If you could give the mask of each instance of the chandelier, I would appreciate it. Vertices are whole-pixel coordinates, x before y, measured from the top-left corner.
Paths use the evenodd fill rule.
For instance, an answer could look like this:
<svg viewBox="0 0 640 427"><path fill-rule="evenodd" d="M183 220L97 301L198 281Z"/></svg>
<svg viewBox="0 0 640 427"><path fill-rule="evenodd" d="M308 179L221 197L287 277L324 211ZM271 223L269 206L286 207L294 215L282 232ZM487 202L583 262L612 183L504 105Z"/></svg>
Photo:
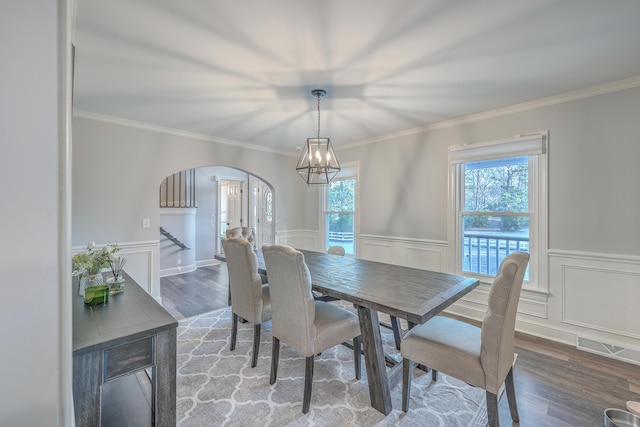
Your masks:
<svg viewBox="0 0 640 427"><path fill-rule="evenodd" d="M317 98L318 125L316 138L308 138L301 156L298 161L296 169L303 179L309 184L327 184L331 182L341 169L335 154L329 138L320 138L320 99L326 95L326 91L322 89L315 89L310 92Z"/></svg>

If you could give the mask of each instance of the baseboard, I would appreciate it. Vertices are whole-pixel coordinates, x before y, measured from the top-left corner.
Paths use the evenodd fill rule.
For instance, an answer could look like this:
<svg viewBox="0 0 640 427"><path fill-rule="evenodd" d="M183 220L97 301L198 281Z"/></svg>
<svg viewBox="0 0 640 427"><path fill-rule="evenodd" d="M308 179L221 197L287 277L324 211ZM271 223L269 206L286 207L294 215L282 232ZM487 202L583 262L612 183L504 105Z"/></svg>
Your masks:
<svg viewBox="0 0 640 427"><path fill-rule="evenodd" d="M219 260L213 259L206 259L208 260L204 260L196 261L196 268L203 267L218 265L221 263Z"/></svg>
<svg viewBox="0 0 640 427"><path fill-rule="evenodd" d="M195 271L197 269L197 265L195 263L188 266L184 266L167 269L160 270L160 277L164 277L182 274Z"/></svg>

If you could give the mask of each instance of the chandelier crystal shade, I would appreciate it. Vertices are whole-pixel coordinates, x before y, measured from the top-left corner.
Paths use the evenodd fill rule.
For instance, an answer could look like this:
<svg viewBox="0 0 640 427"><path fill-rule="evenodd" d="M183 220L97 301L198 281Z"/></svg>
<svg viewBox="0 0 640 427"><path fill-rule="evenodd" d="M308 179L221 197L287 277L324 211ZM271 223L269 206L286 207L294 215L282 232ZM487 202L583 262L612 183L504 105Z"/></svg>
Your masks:
<svg viewBox="0 0 640 427"><path fill-rule="evenodd" d="M315 89L311 92L317 99L318 123L317 137L313 138L308 138L297 164L296 170L308 184L327 184L331 182L341 170L340 165L336 157L329 138L320 138L320 98L326 94L326 91L319 89Z"/></svg>

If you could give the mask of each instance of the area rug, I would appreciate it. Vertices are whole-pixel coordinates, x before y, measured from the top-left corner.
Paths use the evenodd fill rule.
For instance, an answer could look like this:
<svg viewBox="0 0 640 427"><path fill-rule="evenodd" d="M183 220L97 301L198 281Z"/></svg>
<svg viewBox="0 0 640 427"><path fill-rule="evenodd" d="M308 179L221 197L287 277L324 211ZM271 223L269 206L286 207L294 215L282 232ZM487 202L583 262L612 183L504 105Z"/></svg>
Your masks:
<svg viewBox="0 0 640 427"><path fill-rule="evenodd" d="M414 372L409 413L401 411L401 382L392 389L392 402L394 410L386 416L371 407L364 363L361 380L355 380L352 350L340 344L316 357L310 412L302 415L302 402L304 379L304 357L281 342L278 380L273 386L269 384L271 348L271 322L263 323L258 364L256 368L250 368L253 328L250 324L239 324L236 350L229 351L231 323L231 312L229 307L179 321L177 340L177 424L182 427L193 426L377 426L438 426L447 427L466 426L479 427L487 424L484 390L478 389L440 373L437 382L431 382L431 375L418 370ZM393 344L393 336L390 330L381 327L386 351L399 360L399 355Z"/></svg>

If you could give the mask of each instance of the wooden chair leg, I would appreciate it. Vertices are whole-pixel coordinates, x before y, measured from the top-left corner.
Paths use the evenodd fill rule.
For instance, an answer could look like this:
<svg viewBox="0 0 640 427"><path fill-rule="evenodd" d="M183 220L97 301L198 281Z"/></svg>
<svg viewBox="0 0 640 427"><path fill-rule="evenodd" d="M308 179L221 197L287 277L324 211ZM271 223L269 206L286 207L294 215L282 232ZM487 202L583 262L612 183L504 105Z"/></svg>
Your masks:
<svg viewBox="0 0 640 427"><path fill-rule="evenodd" d="M234 351L235 349L237 336L238 322L238 315L234 313L232 315L232 329L231 336L230 351Z"/></svg>
<svg viewBox="0 0 640 427"><path fill-rule="evenodd" d="M408 409L410 397L410 393L412 376L415 365L415 363L407 358L403 358L403 375L402 398L402 409L404 413L408 412Z"/></svg>
<svg viewBox="0 0 640 427"><path fill-rule="evenodd" d="M435 382L437 382L438 375L438 371L437 371L434 369L432 369L432 380Z"/></svg>
<svg viewBox="0 0 640 427"><path fill-rule="evenodd" d="M513 373L513 368L511 368L505 379L505 386L507 397L512 419L515 422L519 423L519 416L517 406Z"/></svg>
<svg viewBox="0 0 640 427"><path fill-rule="evenodd" d="M273 336L272 341L272 353L271 364L270 381L271 386L276 382L277 374L279 360L279 356L280 340Z"/></svg>
<svg viewBox="0 0 640 427"><path fill-rule="evenodd" d="M399 320L394 316L390 316L390 320L394 337L395 345L397 350L400 350L400 345L402 337L400 325Z"/></svg>
<svg viewBox="0 0 640 427"><path fill-rule="evenodd" d="M252 368L256 367L258 358L260 342L261 328L261 324L259 323L254 325L254 331L253 352L252 357L251 368Z"/></svg>
<svg viewBox="0 0 640 427"><path fill-rule="evenodd" d="M354 355L355 375L357 380L361 380L361 336L353 337L353 351Z"/></svg>
<svg viewBox="0 0 640 427"><path fill-rule="evenodd" d="M314 356L306 357L305 370L305 380L304 389L303 404L302 413L304 414L308 413L310 406L310 402L312 387L313 378L314 362Z"/></svg>
<svg viewBox="0 0 640 427"><path fill-rule="evenodd" d="M488 427L499 427L499 421L498 400L497 395L490 392L486 390L486 400L488 419Z"/></svg>

